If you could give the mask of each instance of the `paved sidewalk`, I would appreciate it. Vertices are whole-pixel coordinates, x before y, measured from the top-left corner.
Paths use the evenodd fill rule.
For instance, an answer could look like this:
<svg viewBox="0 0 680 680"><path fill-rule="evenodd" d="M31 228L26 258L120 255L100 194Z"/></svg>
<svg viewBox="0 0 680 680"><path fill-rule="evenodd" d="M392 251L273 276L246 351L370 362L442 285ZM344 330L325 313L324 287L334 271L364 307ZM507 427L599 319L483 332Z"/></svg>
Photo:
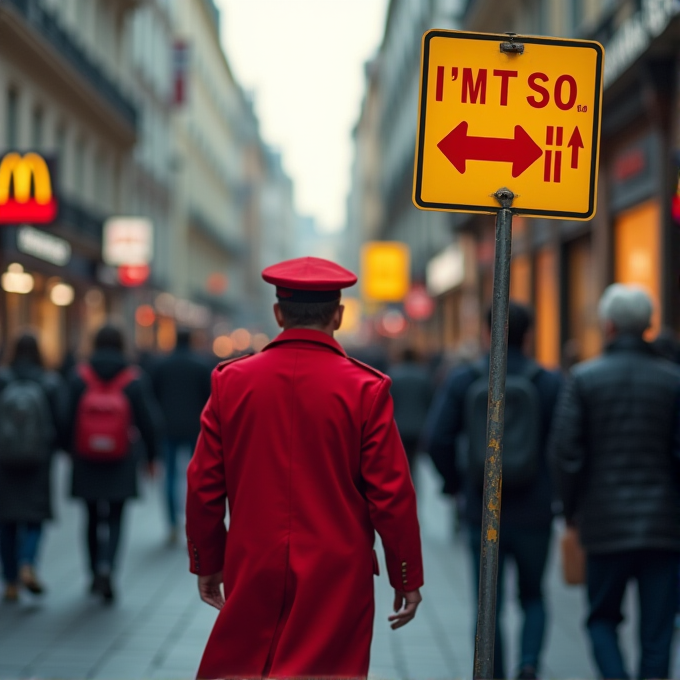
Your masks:
<svg viewBox="0 0 680 680"><path fill-rule="evenodd" d="M88 584L81 535L83 512L78 504L66 498L67 460L59 459L56 488L59 521L48 527L39 569L50 591L42 600L23 597L19 606L0 604L0 680L27 678L124 680L193 678L216 613L197 598L195 578L188 573L184 546L166 547L159 483L145 486L144 499L131 505L126 519L121 572L118 578L119 601L109 608L86 594ZM384 574L376 580L377 607L371 673L375 678L424 680L471 677L473 646L473 609L469 560L465 544L451 540L451 507L438 495L438 483L427 461L420 464L419 493L425 553L426 585L423 589L424 600L415 621L397 632L391 631L386 620L390 612L392 593ZM544 678L595 678L581 627L584 612L583 591L562 586L554 554L547 585L551 618L543 671ZM516 654L519 615L515 606L506 606L505 627L510 636L507 645ZM635 649L630 624L623 632L627 653Z"/></svg>

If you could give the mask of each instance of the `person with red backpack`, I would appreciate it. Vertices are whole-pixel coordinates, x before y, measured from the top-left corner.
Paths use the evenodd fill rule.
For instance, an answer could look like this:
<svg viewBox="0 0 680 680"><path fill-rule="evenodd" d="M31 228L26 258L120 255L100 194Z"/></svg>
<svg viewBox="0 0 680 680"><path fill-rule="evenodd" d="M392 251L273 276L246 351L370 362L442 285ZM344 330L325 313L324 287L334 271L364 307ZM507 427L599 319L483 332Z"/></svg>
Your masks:
<svg viewBox="0 0 680 680"><path fill-rule="evenodd" d="M158 449L157 406L146 376L140 369L129 364L124 355L124 340L121 331L113 325L105 325L97 333L94 340L94 351L89 361L76 367L69 381L70 393L68 422L70 426L70 448L73 455L72 496L84 500L88 515L86 542L92 579L90 592L101 596L105 602L113 602L114 595L111 579L120 538L123 512L126 500L138 496L137 477L139 458L139 442L143 443L149 471L152 475Z"/></svg>

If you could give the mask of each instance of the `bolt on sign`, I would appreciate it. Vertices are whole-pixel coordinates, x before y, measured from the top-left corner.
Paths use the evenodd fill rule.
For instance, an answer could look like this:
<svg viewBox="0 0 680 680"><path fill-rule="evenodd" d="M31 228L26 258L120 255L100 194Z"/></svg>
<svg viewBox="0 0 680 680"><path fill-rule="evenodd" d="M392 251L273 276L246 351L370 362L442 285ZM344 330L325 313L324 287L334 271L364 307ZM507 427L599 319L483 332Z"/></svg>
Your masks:
<svg viewBox="0 0 680 680"><path fill-rule="evenodd" d="M598 42L527 36L516 36L524 51L501 48L513 42L507 35L481 34L431 29L423 35L418 135L417 135L413 201L420 209L458 212L495 213L500 207L492 193L503 186L514 192L513 213L533 216L577 220L591 219L595 212L600 130L604 50Z"/></svg>
<svg viewBox="0 0 680 680"><path fill-rule="evenodd" d="M379 302L401 302L410 289L410 249L406 244L399 242L376 241L363 244L361 255L361 277L363 298L368 301Z"/></svg>
<svg viewBox="0 0 680 680"><path fill-rule="evenodd" d="M58 213L58 203L55 195L52 168L54 164L39 154L32 152L21 154L13 151L7 153L0 158L0 224L18 224L23 223L50 225L56 218Z"/></svg>

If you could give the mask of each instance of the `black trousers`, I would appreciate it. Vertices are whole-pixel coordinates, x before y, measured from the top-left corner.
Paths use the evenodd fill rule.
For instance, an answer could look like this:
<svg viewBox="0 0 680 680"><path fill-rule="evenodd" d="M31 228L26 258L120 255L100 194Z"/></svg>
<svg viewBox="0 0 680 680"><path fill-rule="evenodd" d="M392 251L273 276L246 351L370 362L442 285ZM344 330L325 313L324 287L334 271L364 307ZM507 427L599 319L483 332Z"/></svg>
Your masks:
<svg viewBox="0 0 680 680"><path fill-rule="evenodd" d="M93 576L103 571L111 573L113 570L120 540L124 501L86 501L88 515L87 534L87 544L90 566Z"/></svg>

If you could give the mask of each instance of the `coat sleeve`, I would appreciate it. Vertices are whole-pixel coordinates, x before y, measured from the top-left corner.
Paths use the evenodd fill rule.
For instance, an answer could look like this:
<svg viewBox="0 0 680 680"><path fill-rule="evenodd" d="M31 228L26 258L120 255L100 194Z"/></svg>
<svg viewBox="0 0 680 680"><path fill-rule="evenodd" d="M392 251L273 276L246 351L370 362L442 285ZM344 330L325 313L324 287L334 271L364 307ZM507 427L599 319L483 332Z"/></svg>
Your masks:
<svg viewBox="0 0 680 680"><path fill-rule="evenodd" d="M585 438L585 409L579 394L577 378L572 376L562 389L557 404L548 446L550 465L557 494L562 503L564 516L568 523L572 521L577 508L579 483L582 478L586 463L587 453Z"/></svg>
<svg viewBox="0 0 680 680"><path fill-rule="evenodd" d="M379 385L365 427L362 443L361 470L372 523L382 540L390 583L398 591L411 591L423 586L423 569L419 525L417 516L416 499L408 463L393 416L393 403L389 392L390 380L385 378Z"/></svg>
<svg viewBox="0 0 680 680"><path fill-rule="evenodd" d="M216 370L213 374L213 390L201 416L201 429L195 452L189 464L187 476L186 529L191 572L200 575L209 575L222 572L227 534L225 523L227 494L217 392L215 384L218 373Z"/></svg>

